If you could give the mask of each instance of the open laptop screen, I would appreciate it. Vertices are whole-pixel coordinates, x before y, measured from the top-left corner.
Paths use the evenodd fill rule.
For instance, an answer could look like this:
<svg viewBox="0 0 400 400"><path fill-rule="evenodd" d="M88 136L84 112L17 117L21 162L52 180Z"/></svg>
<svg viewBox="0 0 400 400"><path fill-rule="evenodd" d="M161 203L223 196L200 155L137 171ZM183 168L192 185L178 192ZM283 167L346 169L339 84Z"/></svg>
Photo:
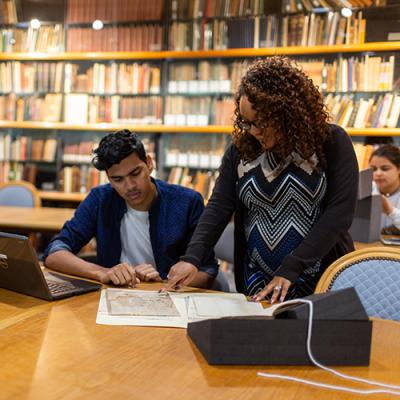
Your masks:
<svg viewBox="0 0 400 400"><path fill-rule="evenodd" d="M99 289L102 285L83 280L52 274L48 282L39 264L36 253L29 239L24 236L0 232L0 287L47 300L53 300L87 292ZM62 290L60 288L64 286Z"/></svg>

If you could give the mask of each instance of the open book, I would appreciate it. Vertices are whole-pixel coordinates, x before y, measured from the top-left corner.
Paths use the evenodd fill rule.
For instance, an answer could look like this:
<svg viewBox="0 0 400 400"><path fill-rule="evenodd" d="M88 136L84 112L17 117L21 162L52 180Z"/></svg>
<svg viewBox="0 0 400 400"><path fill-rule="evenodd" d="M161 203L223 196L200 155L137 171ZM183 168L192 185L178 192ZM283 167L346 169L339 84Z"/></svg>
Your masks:
<svg viewBox="0 0 400 400"><path fill-rule="evenodd" d="M99 324L120 325L154 326L177 327L186 328L188 323L205 319L229 317L257 316L272 317L277 313L285 309L285 303L281 303L265 308L259 302L250 302L243 294L233 293L215 293L181 292L159 293L155 291L145 291L134 289L120 289L108 288L102 290L99 305L96 322Z"/></svg>

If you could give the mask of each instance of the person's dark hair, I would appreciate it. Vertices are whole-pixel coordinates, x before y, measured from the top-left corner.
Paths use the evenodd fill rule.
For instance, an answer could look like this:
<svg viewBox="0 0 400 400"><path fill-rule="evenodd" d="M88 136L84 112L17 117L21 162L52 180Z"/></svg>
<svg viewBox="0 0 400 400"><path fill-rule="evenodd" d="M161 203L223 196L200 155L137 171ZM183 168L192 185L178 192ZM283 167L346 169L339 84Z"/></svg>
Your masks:
<svg viewBox="0 0 400 400"><path fill-rule="evenodd" d="M369 162L375 156L385 158L387 159L398 168L400 169L400 150L397 146L390 144L380 145L375 151L374 149L373 154L372 152Z"/></svg>
<svg viewBox="0 0 400 400"><path fill-rule="evenodd" d="M330 135L329 116L320 93L309 77L296 65L286 57L275 56L257 60L251 64L242 79L235 95L235 114L236 118L232 135L234 143L245 160L253 160L262 152L260 142L238 125L240 114L239 104L241 96L246 96L256 113L257 122L259 126L269 126L275 129L278 134L276 146L274 149L283 160L295 150L304 159L311 161L311 157L315 152L322 167L327 163L323 151L323 144Z"/></svg>
<svg viewBox="0 0 400 400"><path fill-rule="evenodd" d="M126 129L123 129L109 134L101 139L98 147L93 152L94 156L92 162L93 166L97 169L101 171L110 169L113 165L118 164L125 158L135 152L142 161L146 162L146 152L143 144L136 133L134 133Z"/></svg>

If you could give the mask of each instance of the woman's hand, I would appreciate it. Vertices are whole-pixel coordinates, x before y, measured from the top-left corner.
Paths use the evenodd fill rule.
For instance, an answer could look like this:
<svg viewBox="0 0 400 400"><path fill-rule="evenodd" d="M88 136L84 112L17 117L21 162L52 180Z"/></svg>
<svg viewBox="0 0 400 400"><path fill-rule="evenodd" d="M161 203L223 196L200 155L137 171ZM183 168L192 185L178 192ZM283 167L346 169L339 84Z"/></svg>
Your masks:
<svg viewBox="0 0 400 400"><path fill-rule="evenodd" d="M393 206L388 198L384 195L382 195L382 202L383 212L387 215L391 214L393 211Z"/></svg>
<svg viewBox="0 0 400 400"><path fill-rule="evenodd" d="M275 276L267 286L261 291L252 298L256 301L260 301L264 299L267 295L271 293L271 297L270 302L272 304L279 300L280 302L284 301L291 283L289 280L279 276Z"/></svg>

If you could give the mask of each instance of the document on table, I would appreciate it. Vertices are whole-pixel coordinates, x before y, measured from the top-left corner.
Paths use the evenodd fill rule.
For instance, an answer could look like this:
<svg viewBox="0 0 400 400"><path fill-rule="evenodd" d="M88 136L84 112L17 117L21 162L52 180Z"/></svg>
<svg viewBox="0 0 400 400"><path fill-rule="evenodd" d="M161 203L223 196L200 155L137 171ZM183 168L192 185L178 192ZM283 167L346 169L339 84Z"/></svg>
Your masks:
<svg viewBox="0 0 400 400"><path fill-rule="evenodd" d="M134 289L120 289L108 288L102 290L100 298L96 322L99 324L176 327L186 328L188 323L204 319L240 316L268 315L268 309L264 309L260 303L248 302L244 295L236 293L207 293L177 292L159 293L155 291L145 291Z"/></svg>

